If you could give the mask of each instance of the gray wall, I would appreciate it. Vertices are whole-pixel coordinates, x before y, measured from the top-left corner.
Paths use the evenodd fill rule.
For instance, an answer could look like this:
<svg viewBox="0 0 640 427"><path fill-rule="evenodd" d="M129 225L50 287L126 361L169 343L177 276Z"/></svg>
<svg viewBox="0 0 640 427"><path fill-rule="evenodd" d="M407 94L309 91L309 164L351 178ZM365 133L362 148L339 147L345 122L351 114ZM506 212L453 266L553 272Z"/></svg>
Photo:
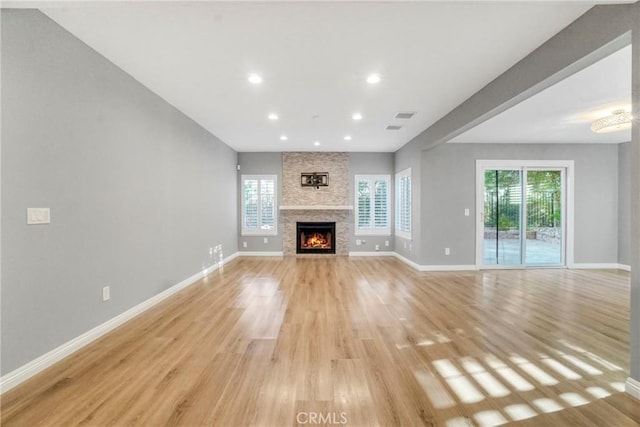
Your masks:
<svg viewBox="0 0 640 427"><path fill-rule="evenodd" d="M350 154L349 177L349 205L353 204L355 209L355 175L390 175L390 182L391 186L390 191L390 215L391 233L393 233L394 215L395 210L394 205L394 153L361 153L355 152ZM375 252L378 244L380 252L394 251L394 240L392 235L386 236L378 236L352 235L350 238L350 252ZM361 245L356 245L356 240L361 240ZM355 211L351 218L355 221ZM355 230L355 223L352 228ZM388 242L389 246L384 245Z"/></svg>
<svg viewBox="0 0 640 427"><path fill-rule="evenodd" d="M278 152L252 152L250 153L238 153L238 163L241 169L238 173L238 188L241 189L240 185L241 175L261 174L270 175L277 175L277 197L278 219L278 234L274 236L242 236L241 231L240 216L238 218L238 224L239 250L245 252L283 252L283 233L284 227L281 213L278 208L282 203L282 154ZM238 199L238 211L241 216L241 197L239 194ZM266 237L267 243L263 242ZM246 242L247 248L243 247Z"/></svg>
<svg viewBox="0 0 640 427"><path fill-rule="evenodd" d="M632 28L633 41L632 46L632 101L633 121L630 154L631 161L630 168L630 190L628 194L630 201L630 265L631 271L630 290L630 348L631 352L630 363L630 377L636 381L640 381L640 30L640 2L635 2L629 17L634 20ZM638 389L636 384L636 398Z"/></svg>
<svg viewBox="0 0 640 427"><path fill-rule="evenodd" d="M354 204L354 175L359 174L391 174L392 192L392 202L393 196L394 153L358 153L349 153L349 186L348 205ZM238 184L241 174L276 174L278 178L278 206L282 205L282 153L264 152L247 152L238 154L238 163L242 169L238 173ZM283 248L283 222L282 215L280 212L278 223L278 236L268 236L268 243L264 243L264 236L242 236L238 225L239 250L243 252L281 252ZM380 246L380 251L394 251L394 242L392 236L356 236L352 233L349 238L349 252L374 252L376 244ZM364 244L356 247L356 239L367 240ZM238 211L240 216L240 200L238 200ZM394 208L392 203L392 223L393 225L393 212ZM247 247L243 248L243 242L247 242ZM389 241L389 246L385 246L385 241ZM350 215L351 221L354 215Z"/></svg>
<svg viewBox="0 0 640 427"><path fill-rule="evenodd" d="M619 196L618 211L618 263L629 266L631 262L630 248L631 224L630 220L631 208L630 198L631 190L630 182L631 180L631 142L620 144L618 149L619 157L619 186L618 190Z"/></svg>
<svg viewBox="0 0 640 427"><path fill-rule="evenodd" d="M395 153L394 166L394 174L410 168L411 168L412 188L412 219L411 224L412 230L412 239L406 239L398 236L394 236L394 244L395 252L415 263L419 263L422 243L420 238L422 224L420 207L422 198L421 185L421 170L422 140L415 138Z"/></svg>
<svg viewBox="0 0 640 427"><path fill-rule="evenodd" d="M557 145L547 144L445 144L422 153L422 172L420 190L422 198L421 213L421 231L422 250L418 262L423 265L475 265L475 163L476 159L553 160L575 160L575 219L574 223L575 263L618 263L618 145L572 144ZM451 247L451 256L444 255L444 247ZM470 208L471 215L464 217L464 208Z"/></svg>
<svg viewBox="0 0 640 427"><path fill-rule="evenodd" d="M2 267L2 374L7 373L115 316L213 264L209 249L222 244L225 257L237 251L237 222L236 153L220 141L36 10L2 10ZM51 225L26 226L27 207L51 207ZM102 286L111 286L111 300L102 303Z"/></svg>

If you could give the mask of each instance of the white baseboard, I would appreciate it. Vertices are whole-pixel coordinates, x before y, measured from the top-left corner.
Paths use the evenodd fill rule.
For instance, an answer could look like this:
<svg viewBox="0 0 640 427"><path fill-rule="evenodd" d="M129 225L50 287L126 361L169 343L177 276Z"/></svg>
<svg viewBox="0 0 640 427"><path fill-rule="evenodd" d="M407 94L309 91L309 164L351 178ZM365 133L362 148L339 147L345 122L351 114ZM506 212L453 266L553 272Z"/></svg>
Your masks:
<svg viewBox="0 0 640 427"><path fill-rule="evenodd" d="M634 379L630 377L626 379L625 388L626 393L627 393L639 400L640 400L640 381Z"/></svg>
<svg viewBox="0 0 640 427"><path fill-rule="evenodd" d="M418 271L421 271L422 266L397 253L398 252L394 252L394 256L401 261L406 264Z"/></svg>
<svg viewBox="0 0 640 427"><path fill-rule="evenodd" d="M280 251L239 251L241 252L237 252L238 256L243 257L282 257L284 252Z"/></svg>
<svg viewBox="0 0 640 427"><path fill-rule="evenodd" d="M364 251L360 252L349 252L349 256L352 257L393 257L395 256L395 252L391 251Z"/></svg>
<svg viewBox="0 0 640 427"><path fill-rule="evenodd" d="M569 268L574 269L618 269L628 271L630 271L630 266L622 264L616 263L574 263L570 265L569 264Z"/></svg>
<svg viewBox="0 0 640 427"><path fill-rule="evenodd" d="M77 351L126 322L154 306L172 295L189 286L219 268L217 264L201 271L158 294L118 315L92 329L52 350L5 375L0 378L0 394L11 389L71 354ZM238 256L237 252L222 260L225 264Z"/></svg>
<svg viewBox="0 0 640 427"><path fill-rule="evenodd" d="M421 271L427 271L431 272L442 271L446 272L447 271L475 271L479 269L474 265L423 265Z"/></svg>
<svg viewBox="0 0 640 427"><path fill-rule="evenodd" d="M453 271L475 271L479 269L474 265L420 265L414 262L399 254L394 252L395 257L406 264L417 270L422 272Z"/></svg>

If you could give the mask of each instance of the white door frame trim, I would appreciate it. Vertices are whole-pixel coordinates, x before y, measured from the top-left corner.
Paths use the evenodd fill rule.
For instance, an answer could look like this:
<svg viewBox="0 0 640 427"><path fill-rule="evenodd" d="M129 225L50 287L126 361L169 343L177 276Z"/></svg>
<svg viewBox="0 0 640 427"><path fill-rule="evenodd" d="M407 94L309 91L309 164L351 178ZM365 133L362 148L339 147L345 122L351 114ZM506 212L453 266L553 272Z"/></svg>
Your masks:
<svg viewBox="0 0 640 427"><path fill-rule="evenodd" d="M490 268L494 269L503 267L496 265L488 266L484 266L482 261L483 241L484 186L483 171L486 169L510 169L533 168L563 168L566 170L565 177L565 207L562 214L565 226L563 243L565 246L565 265L571 269L574 264L574 160L493 160L477 159L476 164L476 264L477 269Z"/></svg>

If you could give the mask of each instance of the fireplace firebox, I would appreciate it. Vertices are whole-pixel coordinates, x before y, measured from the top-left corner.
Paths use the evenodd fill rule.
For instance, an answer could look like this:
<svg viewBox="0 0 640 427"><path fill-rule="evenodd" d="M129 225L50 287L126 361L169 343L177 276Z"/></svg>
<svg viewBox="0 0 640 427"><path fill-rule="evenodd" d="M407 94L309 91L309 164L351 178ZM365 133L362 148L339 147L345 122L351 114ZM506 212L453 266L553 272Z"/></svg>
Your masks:
<svg viewBox="0 0 640 427"><path fill-rule="evenodd" d="M296 253L301 254L336 254L335 241L335 222L297 222L297 244Z"/></svg>

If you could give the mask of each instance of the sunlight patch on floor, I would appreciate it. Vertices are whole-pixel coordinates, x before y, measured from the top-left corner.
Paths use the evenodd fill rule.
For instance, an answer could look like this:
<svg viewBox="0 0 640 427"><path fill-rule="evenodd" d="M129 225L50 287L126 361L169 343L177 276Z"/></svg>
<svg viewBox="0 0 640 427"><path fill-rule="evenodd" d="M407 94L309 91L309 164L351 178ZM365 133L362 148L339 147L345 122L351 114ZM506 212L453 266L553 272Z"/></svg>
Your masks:
<svg viewBox="0 0 640 427"><path fill-rule="evenodd" d="M460 360L465 369L484 390L492 397L503 397L509 395L510 391L492 375L484 369L484 367L472 357L465 357Z"/></svg>
<svg viewBox="0 0 640 427"><path fill-rule="evenodd" d="M515 355L510 356L511 361L528 374L532 377L536 379L540 384L545 385L555 385L559 383L555 378L551 376L534 364L521 356Z"/></svg>
<svg viewBox="0 0 640 427"><path fill-rule="evenodd" d="M598 387L592 386L594 387L590 387L586 388L586 391L593 396L598 399L607 398L605 397L611 396L611 393L607 391L600 387Z"/></svg>
<svg viewBox="0 0 640 427"><path fill-rule="evenodd" d="M515 404L504 407L504 410L509 416L512 420L517 421L535 417L539 414L534 410L527 404Z"/></svg>
<svg viewBox="0 0 640 427"><path fill-rule="evenodd" d="M452 407L456 405L455 401L440 382L440 381L428 372L420 371L414 371L414 376L423 389L434 408L440 409Z"/></svg>
<svg viewBox="0 0 640 427"><path fill-rule="evenodd" d="M541 398L533 400L533 403L539 410L545 413L550 413L559 411L563 409L561 405L552 399L548 398Z"/></svg>
<svg viewBox="0 0 640 427"><path fill-rule="evenodd" d="M610 383L610 386L619 392L624 392L625 390L625 384L621 382L612 382L614 383Z"/></svg>
<svg viewBox="0 0 640 427"><path fill-rule="evenodd" d="M548 358L541 361L559 374L570 380L576 380L582 378L581 375L570 369L556 360L554 359Z"/></svg>
<svg viewBox="0 0 640 427"><path fill-rule="evenodd" d="M494 370L498 374L506 381L510 383L516 390L521 391L529 391L534 389L534 386L517 373L516 372L494 356L490 355L485 358L485 360Z"/></svg>
<svg viewBox="0 0 640 427"><path fill-rule="evenodd" d="M446 421L446 427L469 427L473 425L470 421L469 419L462 417L458 417Z"/></svg>
<svg viewBox="0 0 640 427"><path fill-rule="evenodd" d="M584 405L589 403L589 401L578 393L574 393L571 392L567 393L562 393L558 396L562 399L568 404L571 406L575 407Z"/></svg>
<svg viewBox="0 0 640 427"><path fill-rule="evenodd" d="M485 411L479 412L474 415L474 418L479 425L479 426L484 427L496 426L504 424L508 422L499 411L495 410Z"/></svg>
<svg viewBox="0 0 640 427"><path fill-rule="evenodd" d="M447 359L441 359L432 362L438 372L444 379L457 396L462 403L476 403L484 400L485 396L454 366L452 362Z"/></svg>
<svg viewBox="0 0 640 427"><path fill-rule="evenodd" d="M574 356L562 354L562 358L563 358L582 370L586 372L590 375L602 375L603 372L589 364L579 359Z"/></svg>
<svg viewBox="0 0 640 427"><path fill-rule="evenodd" d="M571 349L598 363L604 367L610 370L615 371L623 371L624 369L619 366L612 363L580 347L570 343L565 340L557 340L562 344Z"/></svg>

